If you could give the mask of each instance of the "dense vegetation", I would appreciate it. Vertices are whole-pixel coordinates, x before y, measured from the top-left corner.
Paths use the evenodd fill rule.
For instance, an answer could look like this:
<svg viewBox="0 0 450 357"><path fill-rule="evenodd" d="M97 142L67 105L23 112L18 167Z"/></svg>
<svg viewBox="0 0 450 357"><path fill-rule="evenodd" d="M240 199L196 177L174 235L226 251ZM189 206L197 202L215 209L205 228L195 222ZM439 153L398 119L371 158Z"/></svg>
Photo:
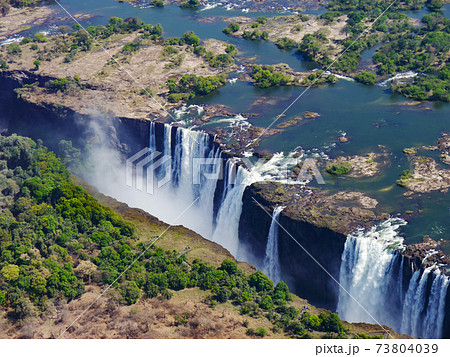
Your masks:
<svg viewBox="0 0 450 357"><path fill-rule="evenodd" d="M223 32L228 35L229 35L236 32L240 30L240 25L236 23L231 22L230 24L223 29Z"/></svg>
<svg viewBox="0 0 450 357"><path fill-rule="evenodd" d="M181 1L180 7L184 9L196 9L200 7L200 1L198 0L190 0L182 2Z"/></svg>
<svg viewBox="0 0 450 357"><path fill-rule="evenodd" d="M101 206L81 188L72 183L68 172L53 153L49 152L29 139L12 136L0 138L0 180L2 188L0 200L2 207L0 218L0 304L13 309L13 318L24 318L42 313L58 300L63 299L72 300L84 292L84 283L74 267L75 262L90 266L93 274L97 271L92 253L97 248L126 250L128 240L134 240L134 228L109 209Z"/></svg>
<svg viewBox="0 0 450 357"><path fill-rule="evenodd" d="M355 76L355 80L361 83L368 85L372 85L374 84L376 79L376 75L373 73L365 71L362 71Z"/></svg>
<svg viewBox="0 0 450 357"><path fill-rule="evenodd" d="M337 162L339 163L334 163L327 165L326 170L329 174L336 175L342 175L346 174L350 172L352 168L351 164L348 162Z"/></svg>
<svg viewBox="0 0 450 357"><path fill-rule="evenodd" d="M160 24L153 25L144 23L139 17L132 17L124 19L117 17L111 17L107 26L98 25L88 27L84 30L77 24L71 28L67 26L62 26L58 29L65 36L57 36L51 41L41 33L36 34L33 39L26 37L19 43L14 43L8 46L7 50L8 56L21 56L23 46L30 46L31 50L36 51L36 60L41 62L48 61L61 56L65 56L64 61L68 63L76 59L79 53L96 50L95 46L97 41L101 41L107 39L116 34L127 34L139 31L140 35L132 42L124 45L121 52L114 57L127 56L139 50L142 45L147 45L153 42L163 42L161 37L163 29Z"/></svg>
<svg viewBox="0 0 450 357"><path fill-rule="evenodd" d="M177 81L172 78L167 81L167 85L169 89L170 94L168 99L172 102L178 102L182 100L188 100L193 98L198 95L205 95L210 93L222 86L226 83L226 75L210 76L197 76L192 74L190 75L185 75Z"/></svg>
<svg viewBox="0 0 450 357"><path fill-rule="evenodd" d="M291 81L291 77L287 75L277 71L275 71L273 66L267 65L259 66L261 65L253 65L253 70L251 76L255 80L254 85L261 88L266 88L274 86L285 85Z"/></svg>
<svg viewBox="0 0 450 357"><path fill-rule="evenodd" d="M450 81L447 77L448 67L448 53L450 49L450 20L438 12L445 2L438 0L417 0L397 2L379 20L371 30L369 34L355 44L336 64L336 69L349 73L357 68L360 54L363 49L371 47L376 43L383 43L372 58L377 66L377 74L385 76L408 71L413 71L426 74L426 76L418 76L412 82L402 83L396 83L392 85L393 90L411 98L449 101L449 95ZM327 8L332 15L343 13L348 14L349 20L345 29L351 36L343 45L347 47L354 38L360 34L366 24L375 20L392 2L385 0L373 1L363 0L351 2L342 0L333 0L328 4ZM399 10L420 10L425 5L433 12L423 17L421 26L413 27L406 15L400 13ZM371 76L359 74L355 79L367 84L373 84Z"/></svg>
<svg viewBox="0 0 450 357"><path fill-rule="evenodd" d="M450 64L448 64L448 54L450 50L450 20L439 13L433 13L423 17L422 20L424 26L412 32L407 36L384 45L376 52L373 58L374 62L378 64L378 74L392 74L411 70L417 72L426 74L424 76L420 76L413 81L413 83L393 85L393 89L409 97L416 98L422 100L428 99L435 100L450 101L449 89L450 87Z"/></svg>
<svg viewBox="0 0 450 357"><path fill-rule="evenodd" d="M408 97L424 100L436 100L449 101L450 80L448 79L450 42L450 20L439 12L445 2L438 0L420 0L400 1L393 4L387 0L372 1L368 0L333 0L328 3L326 12L317 17L326 25L347 18L343 31L346 35L346 39L330 41L327 29L323 28L313 33L305 34L299 44L288 37L278 38L275 43L280 49L289 51L296 48L298 53L308 60L314 61L325 68L333 64L334 71L354 76L357 81L369 85L374 84L378 77L385 78L401 72L414 71L422 74L409 81L393 82L392 89ZM380 45L373 57L376 66L372 73L365 71L357 73L363 51L376 45ZM269 33L260 29L266 21L256 21L245 28L242 34L243 38L252 40L269 38ZM418 10L426 5L432 12L422 18L421 24L417 26L409 17L401 12L407 10ZM291 16L288 21L292 23L291 33L299 32L302 28L295 16ZM239 24L230 23L223 31L227 34L232 34L240 30ZM334 64L332 59L336 57L336 48L347 49ZM365 35L360 35L366 30ZM389 7L388 11L381 15Z"/></svg>

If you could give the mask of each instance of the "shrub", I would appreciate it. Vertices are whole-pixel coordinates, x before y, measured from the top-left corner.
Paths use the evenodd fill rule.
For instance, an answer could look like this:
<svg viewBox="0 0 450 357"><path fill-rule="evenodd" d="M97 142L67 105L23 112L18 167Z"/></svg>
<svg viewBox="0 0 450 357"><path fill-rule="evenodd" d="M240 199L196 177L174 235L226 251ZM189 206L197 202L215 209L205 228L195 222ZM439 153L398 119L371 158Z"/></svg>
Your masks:
<svg viewBox="0 0 450 357"><path fill-rule="evenodd" d="M326 171L330 174L335 175L342 175L346 174L350 172L352 168L351 164L347 162L337 162L339 163L334 163L327 165Z"/></svg>
<svg viewBox="0 0 450 357"><path fill-rule="evenodd" d="M260 24L265 24L267 22L267 18L265 17L259 16L255 21Z"/></svg>
<svg viewBox="0 0 450 357"><path fill-rule="evenodd" d="M263 272L259 271L256 272L250 275L249 280L249 285L256 288L255 289L259 292L273 291L273 283Z"/></svg>
<svg viewBox="0 0 450 357"><path fill-rule="evenodd" d="M236 23L232 22L228 25L228 26L223 29L223 33L226 33L224 34L229 35L236 32L240 30L240 25Z"/></svg>
<svg viewBox="0 0 450 357"><path fill-rule="evenodd" d="M258 327L255 331L255 333L254 334L259 337L265 337L267 335L267 331L266 329L262 327Z"/></svg>
<svg viewBox="0 0 450 357"><path fill-rule="evenodd" d="M225 49L225 52L229 54L230 53L232 53L236 51L236 49L234 45L233 44L229 44Z"/></svg>
<svg viewBox="0 0 450 357"><path fill-rule="evenodd" d="M15 43L11 43L13 44L8 45L7 50L8 54L13 55L21 55L22 51L22 50L19 44Z"/></svg>
<svg viewBox="0 0 450 357"><path fill-rule="evenodd" d="M234 275L238 272L238 268L237 263L231 260L227 259L225 259L222 263L219 269L226 271L229 275Z"/></svg>
<svg viewBox="0 0 450 357"><path fill-rule="evenodd" d="M274 305L272 299L269 295L267 295L262 298L262 299L259 306L264 310L266 310L268 311L272 309Z"/></svg>
<svg viewBox="0 0 450 357"><path fill-rule="evenodd" d="M194 54L196 54L198 56L202 56L206 54L206 48L202 46L196 46L194 49Z"/></svg>
<svg viewBox="0 0 450 357"><path fill-rule="evenodd" d="M184 9L196 9L200 7L200 1L198 0L187 0L189 1L185 1L180 4L180 7Z"/></svg>
<svg viewBox="0 0 450 357"><path fill-rule="evenodd" d="M218 55L213 57L209 62L210 66L214 68L227 67L233 64L234 63L234 59L228 54L220 54Z"/></svg>
<svg viewBox="0 0 450 357"><path fill-rule="evenodd" d="M126 281L120 285L119 291L120 291L125 302L129 305L135 304L138 300L141 294L141 291L134 281Z"/></svg>
<svg viewBox="0 0 450 357"><path fill-rule="evenodd" d="M34 40L35 42L42 43L48 42L48 40L46 36L42 33L37 33L36 35L35 33Z"/></svg>
<svg viewBox="0 0 450 357"><path fill-rule="evenodd" d="M192 31L188 31L190 32L187 32L180 38L179 43L181 45L187 44L188 45L197 46L200 44L200 40L198 36Z"/></svg>
<svg viewBox="0 0 450 357"><path fill-rule="evenodd" d="M175 37L171 37L173 38L167 38L164 43L164 45L178 45L180 41L180 39Z"/></svg>
<svg viewBox="0 0 450 357"><path fill-rule="evenodd" d="M291 322L285 329L285 331L291 334L296 335L302 335L305 331L304 325L298 321L293 321L295 322Z"/></svg>
<svg viewBox="0 0 450 357"><path fill-rule="evenodd" d="M293 40L286 37L285 37L276 41L275 43L278 48L289 51L293 49L297 46L297 43Z"/></svg>
<svg viewBox="0 0 450 357"><path fill-rule="evenodd" d="M355 80L366 85L372 85L375 83L376 79L376 75L373 73L365 71L362 71L355 76Z"/></svg>

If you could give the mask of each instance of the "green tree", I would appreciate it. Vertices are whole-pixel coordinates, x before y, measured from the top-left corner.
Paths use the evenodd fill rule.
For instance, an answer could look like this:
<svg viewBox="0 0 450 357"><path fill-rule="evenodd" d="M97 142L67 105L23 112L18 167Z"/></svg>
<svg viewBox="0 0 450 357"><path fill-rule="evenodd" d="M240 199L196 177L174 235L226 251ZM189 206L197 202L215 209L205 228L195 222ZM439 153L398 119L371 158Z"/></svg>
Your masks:
<svg viewBox="0 0 450 357"><path fill-rule="evenodd" d="M342 175L346 174L350 172L352 168L351 164L348 162L336 162L338 163L334 163L327 165L326 170L329 173L333 175Z"/></svg>
<svg viewBox="0 0 450 357"><path fill-rule="evenodd" d="M260 307L264 310L266 310L268 311L272 309L274 305L272 299L269 295L265 295L262 299L260 303Z"/></svg>
<svg viewBox="0 0 450 357"><path fill-rule="evenodd" d="M182 2L181 1L180 7L184 9L198 9L200 6L200 1L198 0L190 0Z"/></svg>
<svg viewBox="0 0 450 357"><path fill-rule="evenodd" d="M228 26L223 29L223 33L226 33L224 34L229 35L236 32L240 30L240 25L236 23L232 22L228 25Z"/></svg>
<svg viewBox="0 0 450 357"><path fill-rule="evenodd" d="M273 283L263 272L259 271L257 271L249 276L249 285L253 287L259 292L271 292L273 289Z"/></svg>
<svg viewBox="0 0 450 357"><path fill-rule="evenodd" d="M222 263L220 267L220 269L226 271L229 275L233 275L237 274L238 270L238 268L237 263L231 260L227 259L225 259Z"/></svg>
<svg viewBox="0 0 450 357"><path fill-rule="evenodd" d="M136 284L134 281L126 281L120 285L119 291L120 291L125 302L129 305L135 304L138 300L141 294L141 290Z"/></svg>
<svg viewBox="0 0 450 357"><path fill-rule="evenodd" d="M35 67L36 72L38 70L39 70L41 63L39 60L35 60L33 63Z"/></svg>
<svg viewBox="0 0 450 357"><path fill-rule="evenodd" d="M200 44L200 40L198 36L192 31L188 31L190 32L187 32L180 38L179 43L181 45L187 44L188 45L197 46Z"/></svg>
<svg viewBox="0 0 450 357"><path fill-rule="evenodd" d="M20 55L22 54L22 50L19 44L15 43L11 43L13 44L8 45L7 50L8 54L13 55Z"/></svg>
<svg viewBox="0 0 450 357"><path fill-rule="evenodd" d="M373 73L365 71L362 71L355 76L355 80L361 83L368 85L372 85L375 83L376 79L376 75Z"/></svg>
<svg viewBox="0 0 450 357"><path fill-rule="evenodd" d="M20 270L19 266L12 264L10 264L3 267L0 272L3 277L6 281L15 281L19 278Z"/></svg>

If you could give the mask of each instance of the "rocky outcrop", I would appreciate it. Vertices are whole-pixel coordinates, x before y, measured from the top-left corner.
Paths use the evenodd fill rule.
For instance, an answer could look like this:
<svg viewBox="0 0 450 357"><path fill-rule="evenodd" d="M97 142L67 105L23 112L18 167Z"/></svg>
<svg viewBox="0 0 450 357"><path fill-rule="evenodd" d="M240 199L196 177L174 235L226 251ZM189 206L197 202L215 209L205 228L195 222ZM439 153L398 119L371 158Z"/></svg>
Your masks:
<svg viewBox="0 0 450 357"><path fill-rule="evenodd" d="M434 159L428 157L420 156L413 159L413 172L404 174L398 182L401 185L416 193L426 193L434 191L448 192L450 185L450 170L442 169L440 168Z"/></svg>
<svg viewBox="0 0 450 357"><path fill-rule="evenodd" d="M450 164L450 135L447 133L443 133L441 137L438 141L438 148L441 152L441 161L446 164Z"/></svg>
<svg viewBox="0 0 450 357"><path fill-rule="evenodd" d="M448 243L444 240L435 241L429 237L424 237L423 242L409 245L406 247L402 254L409 260L409 266L413 265L412 266L416 269L425 268L433 266L450 266L450 256L445 254L443 251L443 247Z"/></svg>

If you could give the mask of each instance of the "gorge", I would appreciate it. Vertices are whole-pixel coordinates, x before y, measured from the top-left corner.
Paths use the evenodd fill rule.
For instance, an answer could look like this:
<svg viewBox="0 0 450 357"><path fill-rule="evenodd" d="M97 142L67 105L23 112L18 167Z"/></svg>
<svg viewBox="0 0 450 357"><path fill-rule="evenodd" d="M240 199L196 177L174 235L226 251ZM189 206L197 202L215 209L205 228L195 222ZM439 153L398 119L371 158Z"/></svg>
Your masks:
<svg viewBox="0 0 450 357"><path fill-rule="evenodd" d="M278 276L292 286L294 292L334 311L349 321L376 322L357 306L356 302L338 287L333 277L364 307L376 321L390 326L403 333L431 338L449 337L449 279L436 267L417 266L401 254L403 241L398 231L405 221L392 219L373 225L382 216L368 215L363 219L348 222L347 233L340 228L323 226L305 215L293 204L289 190L293 190L305 203L315 195L306 188L272 182L254 182L260 176L256 171L254 177L236 157L227 158L210 135L158 122L113 118L107 123L68 112L62 124L61 118L44 108L28 107L22 103L15 103L22 108L14 115L22 115L27 110L33 110L34 122L40 130L30 129L29 123L19 122L10 117L3 129L42 140L54 146L70 132L75 145L83 146L88 142L96 143L89 156L95 170L88 172L85 178L102 192L135 207L139 207L170 223L198 197L191 212L175 223L184 225L227 248L234 256L266 271L276 281ZM146 147L172 158L156 170L155 177L161 180L169 164L171 181L151 194L125 185L125 158ZM205 179L216 170L210 161L205 160L197 186L192 184L195 159L221 159L224 178ZM291 234L318 261L318 265L300 249L287 232ZM267 268L278 259L279 272ZM262 204L274 217L267 216L258 204ZM274 219L284 228L277 231ZM274 196L266 194L278 190L279 194ZM300 212L300 218L291 211ZM414 316L409 320L401 317ZM305 206L313 210L314 205ZM366 227L358 229L358 224Z"/></svg>

